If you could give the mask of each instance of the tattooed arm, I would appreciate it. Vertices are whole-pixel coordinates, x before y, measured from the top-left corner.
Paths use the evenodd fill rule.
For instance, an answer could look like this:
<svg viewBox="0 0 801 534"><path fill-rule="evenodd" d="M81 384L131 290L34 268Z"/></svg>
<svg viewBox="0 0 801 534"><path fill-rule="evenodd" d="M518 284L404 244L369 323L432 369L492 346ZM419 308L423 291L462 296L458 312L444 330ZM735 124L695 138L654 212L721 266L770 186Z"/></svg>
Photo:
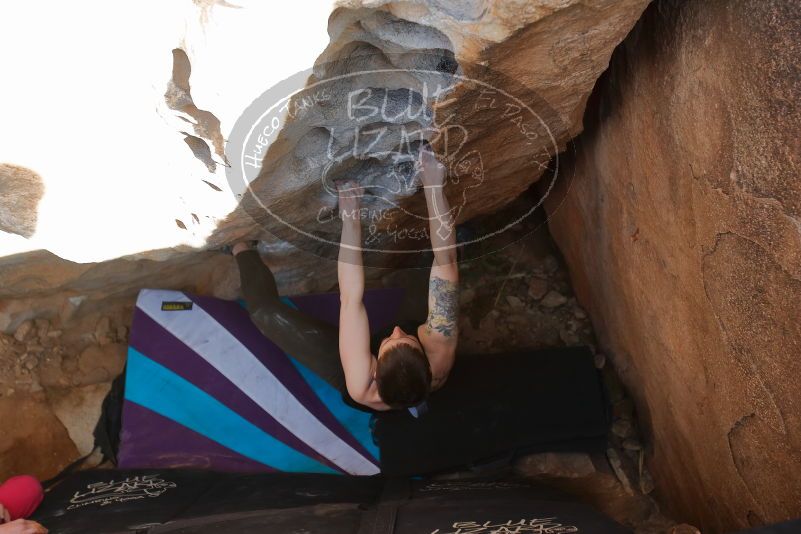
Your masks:
<svg viewBox="0 0 801 534"><path fill-rule="evenodd" d="M443 191L445 170L431 153L424 150L422 156L422 177L428 209L432 248L434 252L434 259L429 280L428 315L424 330L420 338L431 363L433 376L432 390L438 389L445 381L454 362L458 333L458 309L459 299L458 288L459 278L456 249L455 221Z"/></svg>

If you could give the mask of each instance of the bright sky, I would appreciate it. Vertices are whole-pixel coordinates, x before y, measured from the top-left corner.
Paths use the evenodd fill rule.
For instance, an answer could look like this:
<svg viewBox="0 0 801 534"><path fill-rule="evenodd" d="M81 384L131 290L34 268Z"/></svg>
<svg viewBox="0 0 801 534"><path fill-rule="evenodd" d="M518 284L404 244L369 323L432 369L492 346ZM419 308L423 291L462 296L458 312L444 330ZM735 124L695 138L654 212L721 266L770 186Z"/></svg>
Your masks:
<svg viewBox="0 0 801 534"><path fill-rule="evenodd" d="M222 5L201 9L190 0L147 0L135 2L30 0L0 3L0 135L0 162L28 167L44 178L46 192L40 203L36 234L29 240L0 231L0 257L22 251L43 248L76 262L99 261L138 252L185 244L201 246L215 225L215 218L222 218L236 205L232 195L215 191L200 180L228 189L222 167L213 175L191 153L179 131L192 129L167 107L163 96L172 72L172 48L184 48L192 62L191 92L196 107L213 112L221 121L225 137L244 108L272 85L310 66L328 43L327 21L332 9L332 0L228 0L239 8ZM179 229L174 219L180 219L189 230ZM200 224L194 224L191 213L199 215Z"/></svg>

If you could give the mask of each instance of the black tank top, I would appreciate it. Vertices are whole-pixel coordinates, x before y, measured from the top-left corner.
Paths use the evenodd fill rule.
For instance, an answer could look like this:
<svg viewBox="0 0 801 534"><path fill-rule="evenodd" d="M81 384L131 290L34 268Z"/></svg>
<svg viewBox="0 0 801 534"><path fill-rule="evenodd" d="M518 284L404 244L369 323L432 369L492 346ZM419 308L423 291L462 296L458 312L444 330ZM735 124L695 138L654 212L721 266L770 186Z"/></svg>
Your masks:
<svg viewBox="0 0 801 534"><path fill-rule="evenodd" d="M406 333L412 335L419 340L417 333L417 328L423 321L407 320L394 321L384 328L376 332L371 336L370 345L372 354L377 357L379 347L382 341L391 334L395 327L398 326ZM355 409L366 412L375 414L382 413L356 402L351 398L346 389L343 389L342 396L345 403ZM375 422L371 421L371 429Z"/></svg>
<svg viewBox="0 0 801 534"><path fill-rule="evenodd" d="M398 321L379 331L371 337L371 352L377 357L378 351L381 341L390 335L396 326L399 326L404 332L413 336L420 342L420 340L417 334L418 328L422 321L412 320L406 320ZM405 409L416 418L427 411L427 404L424 400L420 405Z"/></svg>

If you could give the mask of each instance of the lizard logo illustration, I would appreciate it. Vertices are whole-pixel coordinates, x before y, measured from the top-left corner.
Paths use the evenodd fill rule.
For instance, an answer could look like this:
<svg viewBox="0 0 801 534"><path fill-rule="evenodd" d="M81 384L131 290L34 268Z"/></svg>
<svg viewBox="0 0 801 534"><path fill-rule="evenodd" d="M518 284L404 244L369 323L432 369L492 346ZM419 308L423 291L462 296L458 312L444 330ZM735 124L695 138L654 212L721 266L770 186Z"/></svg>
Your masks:
<svg viewBox="0 0 801 534"><path fill-rule="evenodd" d="M530 519L510 520L503 522L488 521L481 523L473 521L457 521L447 530L436 529L430 534L511 534L515 533L546 534L570 534L580 532L576 526L559 523L556 517Z"/></svg>
<svg viewBox="0 0 801 534"><path fill-rule="evenodd" d="M69 509L90 505L106 506L113 503L158 497L170 489L178 487L175 483L165 480L158 474L128 477L120 481L99 482L88 485L85 492L76 491L70 501Z"/></svg>

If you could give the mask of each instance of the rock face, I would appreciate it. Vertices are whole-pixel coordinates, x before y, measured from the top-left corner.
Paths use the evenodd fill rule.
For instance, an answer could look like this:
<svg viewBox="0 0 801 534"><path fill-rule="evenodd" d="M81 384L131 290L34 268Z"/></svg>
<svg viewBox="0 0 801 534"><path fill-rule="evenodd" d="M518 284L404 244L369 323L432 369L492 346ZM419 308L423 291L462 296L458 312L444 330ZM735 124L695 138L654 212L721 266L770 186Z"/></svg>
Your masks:
<svg viewBox="0 0 801 534"><path fill-rule="evenodd" d="M263 109L283 101L287 111L285 117L248 111L242 129L263 133L268 140L255 142L255 134L245 135L228 154L237 179L251 184L240 208L223 224L213 240L225 240L229 234L243 234L255 224L303 249L331 258L336 256L340 231L339 219L334 216L337 184L350 179L367 189L362 204L370 219L365 244L374 251L405 250L411 255L428 245L426 208L415 165L422 141L430 141L448 168L447 195L458 222L498 211L540 178L551 160L579 130L586 100L598 76L606 67L612 49L626 35L648 0L596 0L589 2L469 2L465 3L346 1L328 19L331 42L308 74L307 89L284 101L280 92L262 102ZM374 263L368 255L366 262L382 265L390 255L378 253Z"/></svg>
<svg viewBox="0 0 801 534"><path fill-rule="evenodd" d="M27 238L33 235L36 229L36 219L38 208L38 204L43 194L44 188L41 179L35 172L22 167L0 163L0 230Z"/></svg>
<svg viewBox="0 0 801 534"><path fill-rule="evenodd" d="M561 194L549 202L551 230L567 261L579 301L589 313L601 341L634 397L650 443L648 458L658 493L677 515L702 526L703 532L721 532L801 516L801 382L801 197L798 169L801 164L800 15L795 2L659 1L653 3L614 57L589 104L585 130L565 171Z"/></svg>
<svg viewBox="0 0 801 534"><path fill-rule="evenodd" d="M489 68L547 101L549 127L557 134L549 144L559 148L579 129L586 98L614 48L635 22L648 0L541 0L537 2L472 0L468 2L347 0L338 4L309 0L282 2L201 0L158 6L159 16L137 4L121 9L98 8L95 15L106 23L67 28L58 22L73 16L70 5L53 6L40 1L9 4L3 17L18 21L0 35L2 48L26 50L26 54L6 55L0 60L3 71L20 73L29 83L5 85L0 100L3 127L0 131L0 163L20 172L0 168L0 191L14 184L17 204L0 203L0 231L16 234L0 241L0 254L45 248L70 261L95 262L148 251L211 245L259 232L265 225L242 212L226 180L229 155L224 143L239 116L260 93L317 62L315 76L327 77L353 71L366 53L379 63L447 70L457 65ZM460 220L498 209L535 182L553 149L526 145L496 113L465 113L472 99L463 97L455 103L466 124L475 119L471 134L479 143L465 148L463 156L480 147L492 186L484 188L482 203L466 198ZM315 221L296 215L312 213L311 199L330 207L330 198L321 196L321 182L304 168L315 165L332 126L342 126L336 115L323 115L323 122L300 121L292 132L280 124L281 140L263 164L267 178L254 188L272 203L279 203L306 225ZM387 169L387 161L342 157L336 170L372 183L377 174ZM30 114L32 110L65 133L56 144L48 142L49 132ZM403 90L408 80L399 78L394 82L384 79L375 89ZM445 60L433 65L417 65L410 52ZM338 157L347 152L349 138L337 135ZM456 161L469 171L482 162L470 157ZM420 202L405 198L417 190L413 187L400 199L412 209ZM62 83L52 92L49 80L63 72ZM62 71L80 57L80 71ZM44 153L34 139L44 139L50 150ZM400 161L399 176L408 171L408 161ZM49 21L38 21L43 8L49 10ZM40 182L19 184L30 176L42 177ZM141 29L147 28L149 41L141 43ZM486 81L500 88L502 80L491 77ZM386 146L393 149L399 138L393 137ZM451 188L457 197L464 185ZM332 41L327 49L326 24Z"/></svg>
<svg viewBox="0 0 801 534"><path fill-rule="evenodd" d="M53 476L69 464L71 460L79 457L77 450L64 427L56 417L48 408L40 392L35 394L15 397L14 402L0 402L0 417L10 425L11 432L4 431L0 436L0 472L5 477L9 475L27 473L42 477Z"/></svg>

